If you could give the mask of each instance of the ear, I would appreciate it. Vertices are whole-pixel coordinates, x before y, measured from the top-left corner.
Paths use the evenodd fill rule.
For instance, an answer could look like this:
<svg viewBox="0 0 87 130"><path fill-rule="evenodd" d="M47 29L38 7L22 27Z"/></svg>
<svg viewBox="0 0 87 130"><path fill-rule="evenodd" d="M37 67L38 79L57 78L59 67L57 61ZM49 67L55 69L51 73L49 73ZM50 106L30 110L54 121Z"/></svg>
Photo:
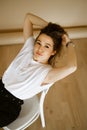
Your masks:
<svg viewBox="0 0 87 130"><path fill-rule="evenodd" d="M52 52L52 56L56 54L56 50Z"/></svg>

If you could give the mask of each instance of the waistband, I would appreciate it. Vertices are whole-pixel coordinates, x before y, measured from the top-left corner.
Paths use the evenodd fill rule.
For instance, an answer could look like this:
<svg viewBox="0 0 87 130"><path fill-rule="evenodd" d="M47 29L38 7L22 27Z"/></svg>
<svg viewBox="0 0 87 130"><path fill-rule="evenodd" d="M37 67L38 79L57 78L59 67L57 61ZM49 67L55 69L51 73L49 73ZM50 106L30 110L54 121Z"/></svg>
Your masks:
<svg viewBox="0 0 87 130"><path fill-rule="evenodd" d="M16 103L21 105L25 102L24 101L18 98L13 95L5 88L3 83L1 78L0 80L0 95L2 95L2 96L11 100L13 101L11 102L16 102Z"/></svg>

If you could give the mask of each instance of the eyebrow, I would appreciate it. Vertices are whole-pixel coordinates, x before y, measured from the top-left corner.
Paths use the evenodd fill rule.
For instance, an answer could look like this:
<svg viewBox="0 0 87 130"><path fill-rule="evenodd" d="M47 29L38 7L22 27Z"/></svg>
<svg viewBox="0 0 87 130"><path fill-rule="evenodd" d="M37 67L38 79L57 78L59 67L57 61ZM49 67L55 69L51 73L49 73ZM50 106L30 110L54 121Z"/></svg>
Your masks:
<svg viewBox="0 0 87 130"><path fill-rule="evenodd" d="M52 47L52 45L48 43L45 43L48 45Z"/></svg>
<svg viewBox="0 0 87 130"><path fill-rule="evenodd" d="M48 43L46 43L47 45L52 47L52 45ZM42 42L38 39L36 41Z"/></svg>

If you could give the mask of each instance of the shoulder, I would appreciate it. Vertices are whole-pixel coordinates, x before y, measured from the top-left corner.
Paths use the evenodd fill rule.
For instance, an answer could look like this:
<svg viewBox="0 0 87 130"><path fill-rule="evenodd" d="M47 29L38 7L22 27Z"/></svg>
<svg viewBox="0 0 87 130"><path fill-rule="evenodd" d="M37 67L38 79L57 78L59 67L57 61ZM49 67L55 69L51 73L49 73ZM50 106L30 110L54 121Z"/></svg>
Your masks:
<svg viewBox="0 0 87 130"><path fill-rule="evenodd" d="M35 40L33 36L28 37L25 41L25 43L34 42Z"/></svg>
<svg viewBox="0 0 87 130"><path fill-rule="evenodd" d="M32 36L28 38L27 38L24 44L23 48L26 48L27 46L27 48L35 46L34 45L35 40L33 36Z"/></svg>

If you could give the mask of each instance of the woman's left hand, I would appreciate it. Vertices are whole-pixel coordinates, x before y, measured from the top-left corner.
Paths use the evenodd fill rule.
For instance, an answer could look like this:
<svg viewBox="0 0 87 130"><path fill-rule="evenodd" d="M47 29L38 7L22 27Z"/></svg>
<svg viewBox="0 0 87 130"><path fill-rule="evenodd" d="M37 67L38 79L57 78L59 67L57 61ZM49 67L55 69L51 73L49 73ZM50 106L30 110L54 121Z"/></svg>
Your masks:
<svg viewBox="0 0 87 130"><path fill-rule="evenodd" d="M65 33L62 37L62 45L65 46L66 46L67 43L71 41L68 35L66 34Z"/></svg>

